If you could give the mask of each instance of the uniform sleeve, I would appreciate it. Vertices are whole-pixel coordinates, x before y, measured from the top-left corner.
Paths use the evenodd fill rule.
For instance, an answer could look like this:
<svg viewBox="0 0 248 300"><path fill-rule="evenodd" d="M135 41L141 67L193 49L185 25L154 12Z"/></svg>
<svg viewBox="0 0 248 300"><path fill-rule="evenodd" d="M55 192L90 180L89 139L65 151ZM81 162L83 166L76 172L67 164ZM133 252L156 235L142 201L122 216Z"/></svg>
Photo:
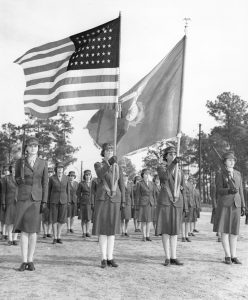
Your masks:
<svg viewBox="0 0 248 300"><path fill-rule="evenodd" d="M50 203L51 202L51 198L52 184L52 177L49 178L48 187L48 201L46 202Z"/></svg>
<svg viewBox="0 0 248 300"><path fill-rule="evenodd" d="M246 207L244 198L243 189L242 176L241 179L241 183L239 188L239 192L241 199L241 207L244 208Z"/></svg>
<svg viewBox="0 0 248 300"><path fill-rule="evenodd" d="M48 193L48 164L46 160L45 163L45 164L43 172L42 181L42 202L43 202L47 203Z"/></svg>
<svg viewBox="0 0 248 300"><path fill-rule="evenodd" d="M70 183L68 179L67 180L67 203L71 203L71 192Z"/></svg>
<svg viewBox="0 0 248 300"><path fill-rule="evenodd" d="M15 180L18 185L21 184L22 179L21 176L21 164L22 160L20 159L16 162L15 169Z"/></svg>
<svg viewBox="0 0 248 300"><path fill-rule="evenodd" d="M91 205L93 205L94 207L95 203L95 196L97 185L96 181L94 180L93 180L91 185L90 196Z"/></svg>
<svg viewBox="0 0 248 300"><path fill-rule="evenodd" d="M2 187L1 191L2 205L5 205L6 204L6 200L7 186L7 182L6 178L3 178L1 182L1 187Z"/></svg>

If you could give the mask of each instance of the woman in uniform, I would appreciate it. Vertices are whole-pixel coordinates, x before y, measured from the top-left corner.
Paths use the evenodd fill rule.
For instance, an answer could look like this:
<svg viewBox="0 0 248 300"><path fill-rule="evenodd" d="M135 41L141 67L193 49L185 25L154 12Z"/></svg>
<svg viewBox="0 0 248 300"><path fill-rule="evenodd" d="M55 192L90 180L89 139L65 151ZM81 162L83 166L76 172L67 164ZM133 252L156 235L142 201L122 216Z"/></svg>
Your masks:
<svg viewBox="0 0 248 300"><path fill-rule="evenodd" d="M154 185L149 179L150 171L147 169L143 169L141 173L141 176L142 180L138 183L136 191L136 202L139 206L139 210L138 221L141 222L143 237L143 241L152 241L150 237L150 231L153 220L154 212L153 214L155 202L154 198L155 194Z"/></svg>
<svg viewBox="0 0 248 300"><path fill-rule="evenodd" d="M70 171L68 175L69 179L70 187L70 205L68 205L67 216L67 232L70 233L74 233L73 226L75 217L77 216L77 195L78 183L79 182L75 181L76 175L74 171Z"/></svg>
<svg viewBox="0 0 248 300"><path fill-rule="evenodd" d="M133 206L132 192L132 188L130 184L128 182L128 175L126 174L124 174L123 179L124 177L125 193L125 207L121 208L121 220L122 232L122 236L130 237L129 236L129 234L127 232L128 225L131 218L131 210Z"/></svg>
<svg viewBox="0 0 248 300"><path fill-rule="evenodd" d="M37 238L37 234L40 230L41 222L41 216L40 214L46 205L48 188L48 176L47 161L43 160L38 157L38 139L31 137L26 140L26 150L27 157L19 159L16 163L15 172L15 179L18 186L17 193L16 215L13 232L21 232L20 245L21 245L22 263L18 270L23 271L27 270L34 271L35 269L33 262L33 258L35 250Z"/></svg>
<svg viewBox="0 0 248 300"><path fill-rule="evenodd" d="M64 173L64 164L60 162L56 164L55 170L55 174L49 178L48 195L48 204L50 211L50 218L53 225L53 244L57 243L61 244L63 243L61 237L62 230L64 225L67 221L67 208L70 203L70 185L68 177Z"/></svg>
<svg viewBox="0 0 248 300"><path fill-rule="evenodd" d="M17 237L18 233L12 233L16 214L17 189L17 185L14 177L15 175L15 170L13 166L9 166L9 169L10 175L7 175L2 181L2 202L4 210L6 213L5 220L6 228L8 235L8 245L17 245Z"/></svg>
<svg viewBox="0 0 248 300"><path fill-rule="evenodd" d="M80 206L80 213L82 232L82 236L83 238L88 237L90 237L90 224L92 219L92 215L91 194L92 176L90 170L85 170L84 173L83 177L83 181L79 183L78 187L77 192L78 201Z"/></svg>
<svg viewBox="0 0 248 300"><path fill-rule="evenodd" d="M141 228L141 224L138 220L139 207L137 202L136 201L136 191L138 182L142 179L141 178L138 174L137 176L135 176L133 180L132 193L132 197L134 202L134 206L132 211L132 215L134 224L135 232L141 232L140 226Z"/></svg>
<svg viewBox="0 0 248 300"><path fill-rule="evenodd" d="M193 214L193 210L192 205L194 200L193 195L193 186L190 181L190 178L188 173L185 173L184 176L184 183L185 181L184 190L184 199L187 204L189 212L187 213L186 214L184 210L183 212L182 221L182 242L191 242L191 239L189 238L190 232L190 222L192 218Z"/></svg>
<svg viewBox="0 0 248 300"><path fill-rule="evenodd" d="M43 237L45 240L48 236L48 238L52 238L52 224L50 218L50 214L48 206L43 210L42 215L42 221L43 233ZM48 173L49 179L54 173L54 169L52 167L48 167Z"/></svg>
<svg viewBox="0 0 248 300"><path fill-rule="evenodd" d="M240 222L240 216L245 214L245 205L243 193L242 178L240 172L234 169L235 164L237 159L231 150L223 155L223 162L226 168L225 174L223 171L216 176L216 187L217 203L216 216L214 224L214 232L221 232L222 245L224 250L225 256L224 262L227 264L241 264L240 260L237 257L236 249L237 247L237 239L239 234Z"/></svg>
<svg viewBox="0 0 248 300"><path fill-rule="evenodd" d="M157 210L157 200L161 189L159 177L156 173L156 176L155 174L153 178L154 188L154 197L155 203L153 211L153 222L154 230L156 230L157 214L156 216Z"/></svg>
<svg viewBox="0 0 248 300"><path fill-rule="evenodd" d="M116 156L113 156L113 146L108 143L104 143L102 147L101 155L104 161L95 163L94 167L99 180L95 197L94 216L92 234L99 236L99 242L102 256L101 267L104 268L107 266L116 267L118 266L113 257L114 244L115 240L115 235L120 233L120 208L125 206L125 191L122 172L121 168L118 165Z"/></svg>
<svg viewBox="0 0 248 300"><path fill-rule="evenodd" d="M177 245L177 237L181 230L182 216L184 210L187 214L188 209L184 194L184 178L179 169L178 174L178 183L177 187L178 197L175 197L174 193L175 179L175 169L180 159L176 155L176 148L171 146L164 149L163 160L167 162L167 166L165 168L163 164L158 165L157 171L160 179L161 186L161 190L158 198L157 209L157 219L156 234L162 235L162 241L166 258L164 265L167 266L171 264L176 265L182 265L183 263L178 260L176 255Z"/></svg>

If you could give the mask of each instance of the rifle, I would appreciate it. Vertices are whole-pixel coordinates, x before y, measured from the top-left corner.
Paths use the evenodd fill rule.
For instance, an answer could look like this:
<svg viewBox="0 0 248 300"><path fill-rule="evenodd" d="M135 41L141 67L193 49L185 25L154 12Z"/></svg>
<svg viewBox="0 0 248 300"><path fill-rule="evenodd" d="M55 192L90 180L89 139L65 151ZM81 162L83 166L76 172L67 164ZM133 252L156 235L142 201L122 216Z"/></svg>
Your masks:
<svg viewBox="0 0 248 300"><path fill-rule="evenodd" d="M25 165L25 138L26 140L25 131L25 126L24 124L23 131L23 135L22 148L21 163L21 178L23 182L25 177L24 171Z"/></svg>
<svg viewBox="0 0 248 300"><path fill-rule="evenodd" d="M221 167L222 174L223 173L226 178L228 182L230 190L231 189L236 189L235 184L224 164L220 155L216 149L212 144L211 146L217 156L220 163L219 164L220 168Z"/></svg>

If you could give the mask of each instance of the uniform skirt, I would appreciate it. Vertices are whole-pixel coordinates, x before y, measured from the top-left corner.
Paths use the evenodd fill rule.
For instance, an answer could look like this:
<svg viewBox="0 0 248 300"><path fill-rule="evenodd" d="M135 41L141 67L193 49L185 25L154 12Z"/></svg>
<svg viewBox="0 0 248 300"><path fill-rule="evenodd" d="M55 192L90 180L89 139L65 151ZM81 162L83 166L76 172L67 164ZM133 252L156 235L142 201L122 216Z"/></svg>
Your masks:
<svg viewBox="0 0 248 300"><path fill-rule="evenodd" d="M150 205L144 206L140 206L139 210L138 219L139 222L153 222L153 215L154 207L149 204Z"/></svg>
<svg viewBox="0 0 248 300"><path fill-rule="evenodd" d="M132 217L131 212L131 207L130 205L126 205L123 209L122 207L121 214L121 218L122 222L124 220L129 221L131 218Z"/></svg>
<svg viewBox="0 0 248 300"><path fill-rule="evenodd" d="M120 203L112 202L111 203L110 199L105 199L107 200L96 200L95 205L92 233L94 235L105 235L109 236L111 235L120 234Z"/></svg>
<svg viewBox="0 0 248 300"><path fill-rule="evenodd" d="M159 205L157 207L157 218L156 229L155 231L157 235L165 234L172 235L178 235L181 231L182 217L182 213L183 209L181 208L176 207L172 205L169 206Z"/></svg>
<svg viewBox="0 0 248 300"><path fill-rule="evenodd" d="M192 207L189 207L188 210L187 218L183 212L183 215L182 222L188 222L186 223L191 222L195 222L193 221L194 219L194 209L196 208Z"/></svg>
<svg viewBox="0 0 248 300"><path fill-rule="evenodd" d="M16 202L8 205L7 204L5 219L5 223L6 225L10 225L14 224L16 216Z"/></svg>
<svg viewBox="0 0 248 300"><path fill-rule="evenodd" d="M73 203L71 203L71 204L67 206L67 218L70 218L68 217L72 218L76 216L77 216L77 204Z"/></svg>
<svg viewBox="0 0 248 300"><path fill-rule="evenodd" d="M80 212L81 222L88 222L92 220L92 212L91 205L85 204L86 205L81 204L80 207Z"/></svg>
<svg viewBox="0 0 248 300"><path fill-rule="evenodd" d="M50 215L51 223L59 223L63 224L67 222L67 204L53 204L52 202L50 209Z"/></svg>
<svg viewBox="0 0 248 300"><path fill-rule="evenodd" d="M198 217L198 208L195 207L193 210L193 215L192 222L196 222Z"/></svg>
<svg viewBox="0 0 248 300"><path fill-rule="evenodd" d="M50 218L50 212L48 207L47 207L43 210L42 215L42 222L45 223L51 223Z"/></svg>
<svg viewBox="0 0 248 300"><path fill-rule="evenodd" d="M5 222L6 212L2 209L2 205L0 205L0 222L6 223Z"/></svg>
<svg viewBox="0 0 248 300"><path fill-rule="evenodd" d="M237 207L233 204L232 206L228 207L217 207L216 213L216 217L214 223L213 231L216 232L226 233L229 234L238 235L239 233L240 224L241 208Z"/></svg>
<svg viewBox="0 0 248 300"><path fill-rule="evenodd" d="M34 201L30 199L29 200L21 201L17 201L16 208L16 216L14 224L13 232L37 233L40 231L41 219L40 209L41 201Z"/></svg>
<svg viewBox="0 0 248 300"><path fill-rule="evenodd" d="M135 205L133 209L133 213L132 217L135 219L138 219L139 213L139 208L141 208L137 205Z"/></svg>

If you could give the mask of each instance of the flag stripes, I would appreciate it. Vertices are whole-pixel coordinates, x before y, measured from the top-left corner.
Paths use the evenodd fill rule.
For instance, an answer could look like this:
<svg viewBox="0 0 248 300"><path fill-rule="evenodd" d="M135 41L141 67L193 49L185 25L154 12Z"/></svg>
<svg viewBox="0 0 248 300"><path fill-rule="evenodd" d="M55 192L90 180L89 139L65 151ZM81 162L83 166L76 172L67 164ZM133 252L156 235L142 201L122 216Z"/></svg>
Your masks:
<svg viewBox="0 0 248 300"><path fill-rule="evenodd" d="M119 84L119 66L115 61L119 48L115 40L112 41L111 34L119 36L119 19L114 19L113 24L109 22L97 27L97 31L92 29L74 36L33 48L20 57L15 62L22 66L25 75L26 83L26 89L24 93L24 108L26 113L30 113L40 118L47 118L55 115L60 112L81 110L82 109L99 109L107 107L112 108L117 99ZM108 37L108 45L104 42ZM81 38L83 46L79 45ZM73 68L72 66L78 64L78 67ZM95 42L93 44L93 37Z"/></svg>

